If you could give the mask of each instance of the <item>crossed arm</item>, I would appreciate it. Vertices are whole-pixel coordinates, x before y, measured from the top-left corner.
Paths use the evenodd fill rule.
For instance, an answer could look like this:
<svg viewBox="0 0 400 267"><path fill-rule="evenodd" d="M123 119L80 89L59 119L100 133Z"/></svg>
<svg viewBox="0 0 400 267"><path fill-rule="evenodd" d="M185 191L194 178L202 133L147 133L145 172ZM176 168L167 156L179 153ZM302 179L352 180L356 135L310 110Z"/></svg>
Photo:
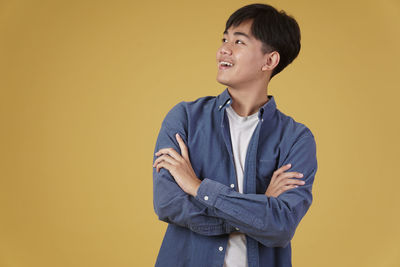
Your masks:
<svg viewBox="0 0 400 267"><path fill-rule="evenodd" d="M189 228L193 231L203 235L219 235L229 233L238 230L254 238L266 246L275 247L285 247L291 240L298 224L307 211L312 201L311 189L317 168L315 152L315 142L311 133L305 135L296 141L284 162L283 166L276 171L265 194L242 194L212 179L206 178L202 181L197 177L192 168L185 143L185 134L181 132L179 137L172 129L162 126L156 146L153 170L154 196L154 204L155 210L161 220ZM296 169L302 172L305 184L301 185L300 180L288 179L292 177L302 178L298 172L283 172L291 167L285 163L292 163Z"/></svg>

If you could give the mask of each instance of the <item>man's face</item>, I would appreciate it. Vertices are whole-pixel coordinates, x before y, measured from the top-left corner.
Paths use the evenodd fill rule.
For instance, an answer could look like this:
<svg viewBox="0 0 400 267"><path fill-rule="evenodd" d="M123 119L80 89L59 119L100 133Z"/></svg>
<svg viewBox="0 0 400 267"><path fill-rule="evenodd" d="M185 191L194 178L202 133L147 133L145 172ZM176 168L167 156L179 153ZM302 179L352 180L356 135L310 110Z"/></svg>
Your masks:
<svg viewBox="0 0 400 267"><path fill-rule="evenodd" d="M217 81L222 84L235 88L236 87L244 87L249 86L253 83L265 79L266 72L261 70L266 58L262 51L262 43L260 40L256 40L251 33L252 20L246 20L236 27L231 26L223 35L221 47L217 51L216 57L218 69L217 77ZM233 64L231 67L221 63L225 61Z"/></svg>

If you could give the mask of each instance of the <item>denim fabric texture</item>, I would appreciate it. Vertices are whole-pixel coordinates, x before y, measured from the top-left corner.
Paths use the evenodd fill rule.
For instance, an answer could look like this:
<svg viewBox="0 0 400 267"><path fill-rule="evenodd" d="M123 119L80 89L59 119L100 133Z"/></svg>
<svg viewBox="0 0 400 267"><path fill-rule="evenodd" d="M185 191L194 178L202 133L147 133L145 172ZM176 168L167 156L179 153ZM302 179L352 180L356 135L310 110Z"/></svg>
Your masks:
<svg viewBox="0 0 400 267"><path fill-rule="evenodd" d="M172 107L163 120L156 143L154 153L163 148L173 148L181 154L175 134L179 133L188 148L191 164L198 178L202 181L196 197L186 194L177 184L167 169L163 168L158 172L153 167L153 199L155 212L160 220L169 223L155 264L161 267L222 267L229 234L237 231L246 234L248 262L249 267L292 267L291 250L291 241L300 222L312 203L312 188L317 169L316 145L314 136L306 126L278 110L273 95L268 95L269 101L259 108L258 114L259 122L251 138L246 155L243 186L243 195L237 191L237 183L230 136L229 123L225 109L234 102L227 88L220 95L201 97L194 101L183 101ZM293 171L303 173L304 185L286 191L277 197L267 197L265 193L274 171L289 162L293 165L287 172ZM154 154L153 161L157 158Z"/></svg>

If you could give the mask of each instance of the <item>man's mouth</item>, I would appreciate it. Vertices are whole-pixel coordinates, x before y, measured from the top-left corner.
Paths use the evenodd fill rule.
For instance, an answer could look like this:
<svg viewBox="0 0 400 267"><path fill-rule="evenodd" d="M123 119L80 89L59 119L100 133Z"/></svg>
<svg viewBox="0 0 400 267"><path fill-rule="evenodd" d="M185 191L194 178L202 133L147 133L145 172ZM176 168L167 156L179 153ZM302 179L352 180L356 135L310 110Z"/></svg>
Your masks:
<svg viewBox="0 0 400 267"><path fill-rule="evenodd" d="M219 65L219 69L227 69L233 67L234 64L231 63L226 61L220 61L218 67Z"/></svg>

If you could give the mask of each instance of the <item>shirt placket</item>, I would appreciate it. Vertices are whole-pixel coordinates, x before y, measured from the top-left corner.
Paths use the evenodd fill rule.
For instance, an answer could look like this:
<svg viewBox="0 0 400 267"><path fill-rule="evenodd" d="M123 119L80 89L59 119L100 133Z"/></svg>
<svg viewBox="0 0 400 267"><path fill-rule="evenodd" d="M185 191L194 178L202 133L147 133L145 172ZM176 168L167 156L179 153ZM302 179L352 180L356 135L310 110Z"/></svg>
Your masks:
<svg viewBox="0 0 400 267"><path fill-rule="evenodd" d="M260 129L263 121L261 118L250 140L246 155L245 163L244 176L244 193L256 193L256 159ZM224 108L221 113L221 128L223 135L224 142L227 148L230 158L231 165L231 169L236 174L236 170L234 166L233 152L230 133L229 122L226 116L226 109ZM246 236L247 241L247 250L249 265L249 267L259 267L258 242L250 237ZM229 183L233 182L231 177L229 177ZM237 182L235 178L236 189L237 187Z"/></svg>
<svg viewBox="0 0 400 267"><path fill-rule="evenodd" d="M227 148L228 153L230 158L230 169L231 167L230 173L236 173L235 165L234 164L233 151L232 147L230 131L229 124L226 113L226 109L224 108L221 113L221 129L223 137L224 142ZM237 176L233 177L228 177L229 181L228 182L231 186L231 188L237 187Z"/></svg>
<svg viewBox="0 0 400 267"><path fill-rule="evenodd" d="M244 193L248 193L255 194L256 192L256 158L258 146L259 136L262 121L259 122L252 136L247 150L245 164L245 171L244 169L245 176L244 183L245 181ZM249 267L259 267L258 242L252 238L246 235L247 252Z"/></svg>

